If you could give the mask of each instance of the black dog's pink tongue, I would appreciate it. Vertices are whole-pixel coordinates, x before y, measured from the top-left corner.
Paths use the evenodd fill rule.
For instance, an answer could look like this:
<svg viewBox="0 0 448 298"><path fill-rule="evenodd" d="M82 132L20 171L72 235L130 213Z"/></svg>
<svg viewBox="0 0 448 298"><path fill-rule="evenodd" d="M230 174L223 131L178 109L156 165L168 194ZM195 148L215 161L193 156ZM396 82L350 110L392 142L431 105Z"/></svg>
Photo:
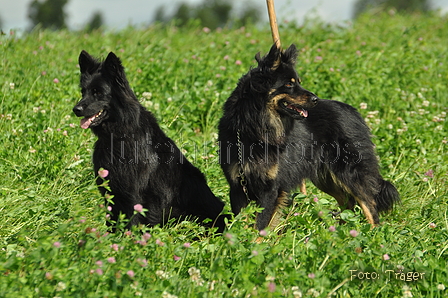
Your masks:
<svg viewBox="0 0 448 298"><path fill-rule="evenodd" d="M287 107L291 109L293 109L297 112L303 117L308 117L308 111L302 108L300 108L292 104L289 104Z"/></svg>
<svg viewBox="0 0 448 298"><path fill-rule="evenodd" d="M300 109L300 111L299 111L302 116L304 117L308 117L308 111L304 109Z"/></svg>
<svg viewBox="0 0 448 298"><path fill-rule="evenodd" d="M90 118L86 117L86 118L81 119L80 124L81 128L85 129L89 128L90 125L92 121L92 118Z"/></svg>

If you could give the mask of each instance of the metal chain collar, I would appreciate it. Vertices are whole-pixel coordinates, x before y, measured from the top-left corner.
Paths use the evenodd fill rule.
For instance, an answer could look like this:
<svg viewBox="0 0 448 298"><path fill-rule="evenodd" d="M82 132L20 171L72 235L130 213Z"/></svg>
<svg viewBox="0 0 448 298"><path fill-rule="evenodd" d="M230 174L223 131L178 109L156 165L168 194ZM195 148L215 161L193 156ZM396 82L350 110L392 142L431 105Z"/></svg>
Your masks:
<svg viewBox="0 0 448 298"><path fill-rule="evenodd" d="M237 133L237 141L238 155L239 169L239 173L238 177L240 178L240 184L242 187L243 191L246 196L247 199L249 200L247 185L247 182L243 167L243 154L242 143L240 137L240 130L238 130Z"/></svg>

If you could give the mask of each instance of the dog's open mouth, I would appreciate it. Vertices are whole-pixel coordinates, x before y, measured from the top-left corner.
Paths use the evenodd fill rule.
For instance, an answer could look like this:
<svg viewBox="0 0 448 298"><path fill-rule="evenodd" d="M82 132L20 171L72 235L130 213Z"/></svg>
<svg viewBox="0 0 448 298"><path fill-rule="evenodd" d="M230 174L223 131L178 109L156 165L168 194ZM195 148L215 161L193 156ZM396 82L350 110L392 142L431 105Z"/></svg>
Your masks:
<svg viewBox="0 0 448 298"><path fill-rule="evenodd" d="M308 117L308 111L298 105L291 103L286 102L288 101L281 101L280 103L280 107L290 114L292 117L297 118L301 117L304 118Z"/></svg>
<svg viewBox="0 0 448 298"><path fill-rule="evenodd" d="M93 127L98 125L104 117L106 113L106 111L102 110L101 109L98 113L92 116L81 119L80 124L81 128L86 129L90 127Z"/></svg>

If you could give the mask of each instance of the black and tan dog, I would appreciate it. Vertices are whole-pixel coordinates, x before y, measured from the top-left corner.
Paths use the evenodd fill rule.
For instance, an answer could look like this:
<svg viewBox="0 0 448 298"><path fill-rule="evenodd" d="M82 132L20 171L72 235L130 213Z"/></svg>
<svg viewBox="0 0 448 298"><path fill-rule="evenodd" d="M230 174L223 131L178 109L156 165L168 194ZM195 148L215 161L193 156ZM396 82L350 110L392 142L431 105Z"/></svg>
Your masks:
<svg viewBox="0 0 448 298"><path fill-rule="evenodd" d="M224 205L212 192L207 185L204 175L186 159L174 142L166 136L157 123L156 118L140 104L129 84L120 60L112 51L104 61L97 60L83 50L78 58L81 72L80 83L83 99L72 109L78 117L83 117L80 122L80 126L85 129L90 128L97 137L93 154L93 161L95 174L101 168L107 169L110 191L113 196L112 221L117 221L121 212L129 219L128 226L141 224L150 225L165 224L170 218L179 218L192 217L202 221L208 218L213 221L207 225L217 225L221 232L224 228L224 219L220 214ZM140 214L134 215L134 207L138 203L148 210L144 217ZM109 191L99 185L99 189L104 196ZM102 184L102 179L98 178L97 183Z"/></svg>
<svg viewBox="0 0 448 298"><path fill-rule="evenodd" d="M265 209L257 216L256 227L261 230L269 226L276 227L279 210L288 203L288 192L296 188L305 179L309 179L321 190L335 197L340 206L352 209L357 202L371 225L379 225L379 212L391 209L394 203L399 202L399 194L392 184L382 179L368 127L356 109L342 102L320 99L314 94L301 87L300 80L294 67L297 56L297 51L294 45L283 51L273 45L269 53L262 58L257 54L258 67L252 69L241 78L236 88L224 105L224 114L219 123L220 163L230 185L230 197L232 210L236 215L252 200Z"/></svg>

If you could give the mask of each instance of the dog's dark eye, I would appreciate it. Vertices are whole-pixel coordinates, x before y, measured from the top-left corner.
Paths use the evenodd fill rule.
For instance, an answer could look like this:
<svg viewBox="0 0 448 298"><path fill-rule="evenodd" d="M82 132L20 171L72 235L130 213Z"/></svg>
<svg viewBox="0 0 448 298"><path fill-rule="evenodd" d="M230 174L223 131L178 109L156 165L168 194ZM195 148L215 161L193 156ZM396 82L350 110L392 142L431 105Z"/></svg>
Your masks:
<svg viewBox="0 0 448 298"><path fill-rule="evenodd" d="M102 95L101 94L101 91L100 91L97 89L93 89L92 91L93 95L98 96Z"/></svg>
<svg viewBox="0 0 448 298"><path fill-rule="evenodd" d="M294 86L293 83L289 82L284 85L284 86L288 88L292 88Z"/></svg>

